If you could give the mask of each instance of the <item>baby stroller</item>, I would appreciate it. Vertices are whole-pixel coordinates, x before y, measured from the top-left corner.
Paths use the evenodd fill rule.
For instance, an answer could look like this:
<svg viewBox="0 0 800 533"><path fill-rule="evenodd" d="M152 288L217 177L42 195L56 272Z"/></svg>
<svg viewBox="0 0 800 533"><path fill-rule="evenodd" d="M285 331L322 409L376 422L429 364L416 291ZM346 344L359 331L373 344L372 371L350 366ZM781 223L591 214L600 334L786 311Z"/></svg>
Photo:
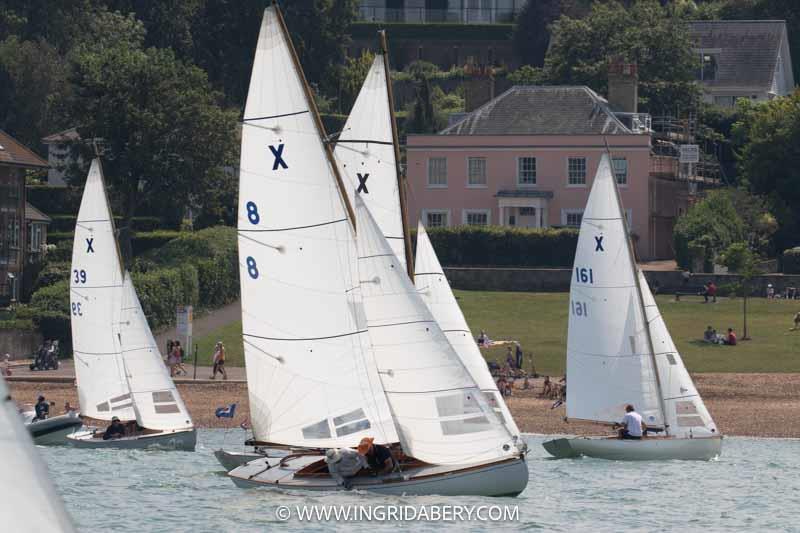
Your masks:
<svg viewBox="0 0 800 533"><path fill-rule="evenodd" d="M29 367L31 371L57 369L59 368L59 363L58 359L59 353L59 340L53 341L46 341L38 350L35 360Z"/></svg>

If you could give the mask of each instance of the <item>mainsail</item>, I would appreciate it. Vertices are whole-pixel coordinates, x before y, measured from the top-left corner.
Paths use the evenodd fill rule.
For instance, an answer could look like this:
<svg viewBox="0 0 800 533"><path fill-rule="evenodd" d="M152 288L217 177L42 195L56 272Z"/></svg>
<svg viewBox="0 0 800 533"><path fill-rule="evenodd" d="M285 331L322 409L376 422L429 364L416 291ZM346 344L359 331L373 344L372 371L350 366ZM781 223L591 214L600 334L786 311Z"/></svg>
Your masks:
<svg viewBox="0 0 800 533"><path fill-rule="evenodd" d="M148 429L163 430L192 429L193 425L191 418L164 363L141 306L130 276L126 272L123 285L122 310L119 339L122 350L122 356L138 424Z"/></svg>
<svg viewBox="0 0 800 533"><path fill-rule="evenodd" d="M378 442L397 442L397 436L371 355L357 273L354 227L346 194L338 185L338 174L328 147L323 144L323 131L278 10L270 6L263 17L244 114L241 153L238 228L243 334L252 424L257 441L309 447L354 446L363 436L374 436Z"/></svg>
<svg viewBox="0 0 800 533"><path fill-rule="evenodd" d="M105 189L100 162L97 158L91 163L76 223L70 279L70 305L73 348L81 414L97 419L110 420L114 415L123 420L134 420L135 416L122 358L118 333L121 318L123 275L113 220Z"/></svg>
<svg viewBox="0 0 800 533"><path fill-rule="evenodd" d="M567 350L567 417L605 422L618 422L623 418L625 404L632 403L649 426L661 426L664 422L653 360L649 345L647 327L637 288L636 268L630 257L627 226L618 198L609 159L605 154L601 159L582 219L571 282Z"/></svg>
<svg viewBox="0 0 800 533"><path fill-rule="evenodd" d="M363 201L356 197L356 209L359 232L357 236L360 280L369 334L382 383L405 453L423 461L438 464L467 464L497 460L518 454L512 435L496 416L414 287Z"/></svg>
<svg viewBox="0 0 800 533"><path fill-rule="evenodd" d="M489 371L485 360L477 346L464 316L456 300L422 222L418 224L414 281L418 291L437 323L475 382L484 394L486 399L514 436L520 433Z"/></svg>
<svg viewBox="0 0 800 533"><path fill-rule="evenodd" d="M3 495L3 522L4 530L14 532L49 532L68 533L74 531L67 514L49 479L43 460L33 445L29 432L24 426L15 403L11 398L4 379L0 376L0 454L3 458L4 465L0 470L0 489Z"/></svg>
<svg viewBox="0 0 800 533"><path fill-rule="evenodd" d="M374 60L338 140L334 152L346 181L349 196L360 195L373 215L378 225L400 262L405 268L410 258L406 258L405 229L403 219L400 187L393 130L394 118L391 108L388 73L386 67L386 50L374 58Z"/></svg>

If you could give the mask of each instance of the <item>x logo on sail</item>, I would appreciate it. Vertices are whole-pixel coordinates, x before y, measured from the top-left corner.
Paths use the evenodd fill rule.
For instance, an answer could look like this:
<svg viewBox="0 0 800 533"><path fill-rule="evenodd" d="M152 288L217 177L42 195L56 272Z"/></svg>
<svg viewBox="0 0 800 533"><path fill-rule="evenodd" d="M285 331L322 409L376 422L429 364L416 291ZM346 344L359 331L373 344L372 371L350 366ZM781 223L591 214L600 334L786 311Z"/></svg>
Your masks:
<svg viewBox="0 0 800 533"><path fill-rule="evenodd" d="M282 156L285 144L281 143L276 149L273 145L269 145L269 148L275 159L272 170L276 170L280 167L284 169L288 169L288 166L284 160Z"/></svg>
<svg viewBox="0 0 800 533"><path fill-rule="evenodd" d="M363 175L357 172L358 181L359 179L359 184L357 189L357 193L362 193L368 194L369 192L366 185L366 182L369 176L369 172Z"/></svg>
<svg viewBox="0 0 800 533"><path fill-rule="evenodd" d="M600 237L595 236L596 246L595 252L596 251L604 251L604 249L602 244L603 238L603 236L598 236Z"/></svg>
<svg viewBox="0 0 800 533"><path fill-rule="evenodd" d="M94 253L93 244L93 238L88 238L86 239L87 247L87 253Z"/></svg>

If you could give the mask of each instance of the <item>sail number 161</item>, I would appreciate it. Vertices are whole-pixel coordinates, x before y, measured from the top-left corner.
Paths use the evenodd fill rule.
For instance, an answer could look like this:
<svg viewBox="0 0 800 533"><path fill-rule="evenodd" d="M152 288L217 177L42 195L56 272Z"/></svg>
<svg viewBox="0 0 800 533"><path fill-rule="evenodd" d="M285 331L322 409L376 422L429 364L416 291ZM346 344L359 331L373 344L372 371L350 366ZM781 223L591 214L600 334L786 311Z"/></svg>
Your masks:
<svg viewBox="0 0 800 533"><path fill-rule="evenodd" d="M576 267L575 270L576 280L577 282L593 284L593 272L591 268L582 268Z"/></svg>
<svg viewBox="0 0 800 533"><path fill-rule="evenodd" d="M574 316L584 317L588 316L588 310L586 302L574 301L574 300L570 302L571 306L571 311Z"/></svg>

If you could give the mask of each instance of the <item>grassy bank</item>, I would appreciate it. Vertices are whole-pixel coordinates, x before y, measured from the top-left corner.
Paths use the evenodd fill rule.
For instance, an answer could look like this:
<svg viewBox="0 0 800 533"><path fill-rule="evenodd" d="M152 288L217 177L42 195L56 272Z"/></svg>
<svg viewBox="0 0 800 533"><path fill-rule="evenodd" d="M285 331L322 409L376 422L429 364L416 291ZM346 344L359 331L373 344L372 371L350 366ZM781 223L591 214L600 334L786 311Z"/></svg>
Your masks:
<svg viewBox="0 0 800 533"><path fill-rule="evenodd" d="M748 299L748 332L753 340L741 342L737 347L709 345L700 341L705 326L711 325L721 332L732 326L741 339L742 333L742 299L720 298L717 304L702 304L702 299L693 296L676 303L672 296L659 296L658 302L674 340L691 372L800 372L800 331L789 331L793 314L800 310L800 302L758 299ZM527 354L533 351L537 372L555 375L563 373L565 361L568 295L564 293L527 293L456 291L456 295L475 336L484 328L493 340L507 339L520 341L526 354L526 367L530 365ZM201 362L210 360L214 342L221 339L226 343L229 365L243 365L240 322L219 329L199 341ZM504 358L505 346L484 351L487 358L499 360Z"/></svg>

